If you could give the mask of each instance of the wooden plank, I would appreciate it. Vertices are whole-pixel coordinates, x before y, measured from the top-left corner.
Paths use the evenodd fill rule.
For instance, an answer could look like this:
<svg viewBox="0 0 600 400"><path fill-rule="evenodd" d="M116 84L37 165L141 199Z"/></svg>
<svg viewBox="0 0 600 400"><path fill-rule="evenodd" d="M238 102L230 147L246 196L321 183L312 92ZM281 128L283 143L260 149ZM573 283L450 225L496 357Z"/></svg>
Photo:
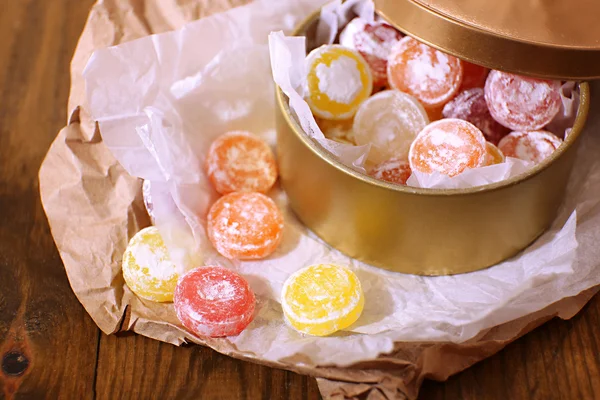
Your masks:
<svg viewBox="0 0 600 400"><path fill-rule="evenodd" d="M530 399L551 400L566 399L600 399L600 337L597 330L600 325L600 296L595 296L583 311L567 322L556 318L508 346L496 355L451 378L446 383L424 382L419 398L435 400Z"/></svg>
<svg viewBox="0 0 600 400"><path fill-rule="evenodd" d="M0 6L0 132L0 398L91 398L98 337L98 330L78 302L70 288L65 272L51 237L39 199L37 176L39 166L54 136L65 123L66 107L69 85L69 62L92 0L5 1Z"/></svg>
<svg viewBox="0 0 600 400"><path fill-rule="evenodd" d="M300 400L319 399L319 394L315 379L289 372L240 361L217 353L207 348L195 345L179 347L131 334L101 337L96 385L97 399L111 400L135 398L144 399L201 399L205 400L230 399Z"/></svg>
<svg viewBox="0 0 600 400"><path fill-rule="evenodd" d="M317 399L319 395L314 379L235 360L198 346L176 347L136 335L102 336L73 295L48 230L46 220L40 207L36 176L39 165L54 135L64 123L69 80L67 66L93 0L0 0L0 164L0 398L106 398L299 399ZM596 297L582 313L570 321L554 320L511 345L505 350L444 383L426 382L421 393L421 399L593 399L600 394L600 338L596 330L600 323L600 298Z"/></svg>

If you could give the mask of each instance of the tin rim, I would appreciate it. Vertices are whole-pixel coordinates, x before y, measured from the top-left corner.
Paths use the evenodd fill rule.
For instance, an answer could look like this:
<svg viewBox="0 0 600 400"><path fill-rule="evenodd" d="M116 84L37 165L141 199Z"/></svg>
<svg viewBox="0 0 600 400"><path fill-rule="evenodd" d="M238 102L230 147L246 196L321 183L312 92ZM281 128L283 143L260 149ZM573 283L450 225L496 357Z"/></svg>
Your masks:
<svg viewBox="0 0 600 400"><path fill-rule="evenodd" d="M340 162L328 151L306 134L298 123L292 116L286 96L278 85L276 89L276 102L286 122L292 129L297 138L317 156L339 171L365 183L385 189L408 194L432 196L450 196L469 195L484 192L491 192L515 185L527 181L545 170L565 153L578 139L585 125L589 112L590 90L588 82L579 82L580 101L575 120L571 132L558 149L550 156L524 173L502 181L485 185L461 189L429 189L398 185L376 179L353 169ZM320 13L320 8L305 19L293 32L292 36L302 36L307 29L308 25L314 21Z"/></svg>

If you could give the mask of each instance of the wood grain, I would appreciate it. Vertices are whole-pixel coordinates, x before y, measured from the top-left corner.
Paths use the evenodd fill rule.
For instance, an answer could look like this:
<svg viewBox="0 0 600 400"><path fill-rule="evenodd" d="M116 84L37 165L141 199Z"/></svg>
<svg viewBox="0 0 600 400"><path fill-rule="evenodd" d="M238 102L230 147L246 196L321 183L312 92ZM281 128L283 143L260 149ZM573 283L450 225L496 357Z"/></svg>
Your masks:
<svg viewBox="0 0 600 400"><path fill-rule="evenodd" d="M74 296L55 248L39 201L37 171L47 149L59 129L64 125L69 84L69 61L93 0L0 0L0 399L36 399L45 398L90 399L318 399L319 395L314 379L287 372L235 360L198 346L177 347L135 335L108 336L101 334ZM600 339L597 330L600 325L600 298L596 297L579 315L569 321L554 320L514 343L501 352L443 383L426 382L419 396L423 399L600 399Z"/></svg>

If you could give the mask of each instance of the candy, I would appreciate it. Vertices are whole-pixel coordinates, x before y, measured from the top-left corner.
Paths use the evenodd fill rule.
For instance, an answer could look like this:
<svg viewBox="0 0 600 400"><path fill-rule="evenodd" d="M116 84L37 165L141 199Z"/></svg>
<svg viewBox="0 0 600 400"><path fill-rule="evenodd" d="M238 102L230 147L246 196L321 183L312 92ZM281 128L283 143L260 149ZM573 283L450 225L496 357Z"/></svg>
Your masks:
<svg viewBox="0 0 600 400"><path fill-rule="evenodd" d="M326 137L332 140L340 140L344 141L353 142L354 135L352 129L353 119L339 120L329 120L316 117L315 119L319 127L325 136Z"/></svg>
<svg viewBox="0 0 600 400"><path fill-rule="evenodd" d="M409 162L403 159L393 158L377 165L371 170L370 175L377 179L383 180L389 182L404 185L412 173Z"/></svg>
<svg viewBox="0 0 600 400"><path fill-rule="evenodd" d="M242 131L232 131L219 136L210 146L206 160L206 169L209 178L218 193L223 194L234 192L267 192L273 185L277 178L277 167L273 152L266 143L251 133Z"/></svg>
<svg viewBox="0 0 600 400"><path fill-rule="evenodd" d="M155 218L153 210L154 207L151 195L151 181L147 180L143 180L142 189L142 193L143 197L144 205L149 216L153 224L155 222Z"/></svg>
<svg viewBox="0 0 600 400"><path fill-rule="evenodd" d="M259 193L232 193L224 196L214 203L209 211L207 225L208 237L217 251L222 255L228 258L245 260L260 259L268 256L275 250L281 241L283 229L283 216L275 203L268 197Z"/></svg>
<svg viewBox="0 0 600 400"><path fill-rule="evenodd" d="M402 34L390 25L384 22L376 22L370 23L360 18L355 18L348 23L340 35L340 45L353 49L359 52L368 63L372 74L374 87L388 86L387 75L387 61L392 47L402 38Z"/></svg>
<svg viewBox="0 0 600 400"><path fill-rule="evenodd" d="M394 157L406 158L411 143L419 132L426 126L429 121L426 112L415 98L405 93L395 90L387 90L374 95L361 106L355 117L353 128L355 142L359 145L371 144L371 150L368 157L371 163L380 163Z"/></svg>
<svg viewBox="0 0 600 400"><path fill-rule="evenodd" d="M176 267L171 260L169 253L157 228L152 226L140 231L131 238L123 256L122 268L124 280L129 288L139 297L156 302L171 302L179 275Z"/></svg>
<svg viewBox="0 0 600 400"><path fill-rule="evenodd" d="M561 82L524 77L498 71L492 71L488 76L485 86L485 98L490 112L494 119L503 125L515 131L531 131L540 129L552 121L559 111L561 100L559 91Z"/></svg>
<svg viewBox="0 0 600 400"><path fill-rule="evenodd" d="M392 87L412 95L417 98L426 109L440 107L450 100L457 92L462 82L463 72L462 62L458 59L446 54L407 36L400 40L392 49L388 63L388 81Z"/></svg>
<svg viewBox="0 0 600 400"><path fill-rule="evenodd" d="M498 164L505 162L505 157L503 153L493 144L489 142L486 142L486 159L485 166L488 166Z"/></svg>
<svg viewBox="0 0 600 400"><path fill-rule="evenodd" d="M198 336L219 337L237 335L246 328L253 319L256 301L255 296L245 279L238 274L223 267L207 266L193 269L180 278L176 288L174 298L174 306L178 318L185 327Z"/></svg>
<svg viewBox="0 0 600 400"><path fill-rule="evenodd" d="M474 88L459 93L456 97L444 106L443 115L446 118L455 118L462 119L471 123L480 129L488 141L497 144L500 139L508 134L510 130L500 124L491 116L485 99L484 90L481 88Z"/></svg>
<svg viewBox="0 0 600 400"><path fill-rule="evenodd" d="M363 57L356 51L339 45L324 45L312 51L307 57L307 79L308 93L306 100L314 114L322 118L337 120L351 118L356 112L361 103L369 97L373 88L372 78L369 66Z"/></svg>
<svg viewBox="0 0 600 400"><path fill-rule="evenodd" d="M484 67L478 65L463 61L463 80L459 91L475 88L483 88L485 85L486 79L490 71L490 70Z"/></svg>
<svg viewBox="0 0 600 400"><path fill-rule="evenodd" d="M498 147L505 156L519 159L535 163L539 163L552 154L561 144L562 140L550 132L539 130L537 131L526 131L512 132L501 140Z"/></svg>
<svg viewBox="0 0 600 400"><path fill-rule="evenodd" d="M296 272L287 279L283 287L281 295L281 302L285 317L292 327L301 332L317 336L325 336L350 326L359 318L364 306L364 297L360 283L356 275L347 268L329 264L322 264L306 267Z"/></svg>
<svg viewBox="0 0 600 400"><path fill-rule="evenodd" d="M438 172L450 176L454 176L469 168L475 168L483 166L486 160L486 141L480 130L471 123L458 119L443 119L430 124L421 131L411 146L409 154L410 167L414 171L425 173Z"/></svg>

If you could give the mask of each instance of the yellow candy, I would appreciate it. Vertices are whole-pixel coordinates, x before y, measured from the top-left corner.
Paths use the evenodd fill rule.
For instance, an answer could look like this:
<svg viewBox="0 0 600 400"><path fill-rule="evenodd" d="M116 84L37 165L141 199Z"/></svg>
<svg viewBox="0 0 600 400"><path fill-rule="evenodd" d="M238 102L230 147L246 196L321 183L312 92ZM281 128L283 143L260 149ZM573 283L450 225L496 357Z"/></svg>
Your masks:
<svg viewBox="0 0 600 400"><path fill-rule="evenodd" d="M296 272L287 279L282 290L281 299L284 314L289 323L298 331L317 336L325 336L348 327L358 319L364 307L364 297L360 283L356 275L347 268L329 264L322 264L306 267Z"/></svg>
<svg viewBox="0 0 600 400"><path fill-rule="evenodd" d="M308 94L306 99L313 113L319 117L332 120L341 120L351 118L356 112L361 103L365 101L371 94L373 86L372 78L369 66L363 57L356 51L337 45L324 45L312 51L307 57L307 73Z"/></svg>
<svg viewBox="0 0 600 400"><path fill-rule="evenodd" d="M168 302L172 301L179 274L169 255L168 251L159 232L156 227L148 227L139 232L131 239L123 256L122 270L125 281L129 288L137 295L145 299L157 302Z"/></svg>

